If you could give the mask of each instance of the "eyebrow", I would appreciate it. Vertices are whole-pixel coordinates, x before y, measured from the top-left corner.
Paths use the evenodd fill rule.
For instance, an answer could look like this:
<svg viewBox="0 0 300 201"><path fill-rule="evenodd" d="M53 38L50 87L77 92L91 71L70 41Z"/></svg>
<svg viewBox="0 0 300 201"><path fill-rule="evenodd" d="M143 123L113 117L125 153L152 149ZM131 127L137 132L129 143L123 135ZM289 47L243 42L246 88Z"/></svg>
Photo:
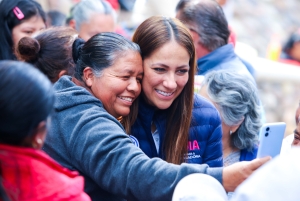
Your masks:
<svg viewBox="0 0 300 201"><path fill-rule="evenodd" d="M170 67L166 65L161 63L155 63L150 66L152 66L159 65L157 66L162 66L168 68ZM190 69L190 66L188 65L181 65L183 66L179 66L175 68L180 68L189 67Z"/></svg>

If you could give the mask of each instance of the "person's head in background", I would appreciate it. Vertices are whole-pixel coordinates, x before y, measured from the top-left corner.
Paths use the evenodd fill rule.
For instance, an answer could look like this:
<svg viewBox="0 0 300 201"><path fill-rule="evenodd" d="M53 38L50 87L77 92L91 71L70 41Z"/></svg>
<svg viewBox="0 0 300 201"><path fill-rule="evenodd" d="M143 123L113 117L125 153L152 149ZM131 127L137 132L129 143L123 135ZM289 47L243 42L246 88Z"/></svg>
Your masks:
<svg viewBox="0 0 300 201"><path fill-rule="evenodd" d="M76 65L75 74L72 80L77 85L84 87L92 94L101 101L107 112L116 118L119 118L128 115L132 108L136 111L137 105L135 100L141 92L141 82L143 75L142 59L139 46L129 40L118 34L110 32L106 32L104 33L96 34L86 42L80 38L76 39L73 44L73 58Z"/></svg>
<svg viewBox="0 0 300 201"><path fill-rule="evenodd" d="M19 42L16 50L16 54L19 60L25 61L32 64L46 75L50 79L52 83L56 82L62 75L73 75L75 70L75 65L72 56L72 45L74 41L77 37L77 32L73 29L69 27L53 27L43 31L33 38L27 37L22 38Z"/></svg>
<svg viewBox="0 0 300 201"><path fill-rule="evenodd" d="M230 153L245 149L251 151L257 148L258 142L258 135L261 123L259 99L256 86L253 80L249 78L249 75L241 74L226 70L221 70L217 71L213 71L207 74L204 80L200 93L214 104L218 110L220 114L222 122L222 131L223 155L225 159Z"/></svg>
<svg viewBox="0 0 300 201"><path fill-rule="evenodd" d="M193 104L194 78L196 65L195 62L195 51L192 39L188 29L177 19L158 16L153 16L144 21L136 30L133 36L133 42L137 43L141 48L144 68L144 76L142 82L142 96L147 103L159 110L167 110L167 117L165 141L167 143L165 152L167 161L180 164L184 158L184 154L187 153L188 135L191 119L191 115ZM180 124L174 122L181 122Z"/></svg>
<svg viewBox="0 0 300 201"><path fill-rule="evenodd" d="M30 37L41 30L46 28L46 17L45 13L39 3L33 0L3 0L0 4L0 36L0 60L11 59L15 60L14 50L18 42L21 38L26 36Z"/></svg>
<svg viewBox="0 0 300 201"><path fill-rule="evenodd" d="M180 0L176 8L176 18L180 19L189 29L193 38L196 52L197 59L201 58L211 52L227 44L230 33L227 21L222 9L220 5L214 0L204 0L200 1L196 0Z"/></svg>
<svg viewBox="0 0 300 201"><path fill-rule="evenodd" d="M59 11L55 10L50 10L52 11L47 12L47 27L56 26L65 26L66 20L66 15Z"/></svg>
<svg viewBox="0 0 300 201"><path fill-rule="evenodd" d="M97 34L103 32L115 32L116 28L116 14L109 3L102 0L86 0L80 2L74 6L71 10L71 14L72 18L69 23L72 28L76 29L79 34L79 37L87 41L88 39Z"/></svg>
<svg viewBox="0 0 300 201"><path fill-rule="evenodd" d="M283 46L281 55L281 59L291 60L293 61L300 62L300 29L298 29L298 30L292 33L289 37L285 44ZM300 65L299 62L298 65Z"/></svg>
<svg viewBox="0 0 300 201"><path fill-rule="evenodd" d="M45 138L47 127L47 120L53 108L54 100L54 94L51 82L38 70L29 64L23 62L11 61L0 61L0 93L5 95L1 96L0 105L0 143L9 145L27 147L38 149L42 147Z"/></svg>
<svg viewBox="0 0 300 201"><path fill-rule="evenodd" d="M296 128L294 131L294 139L292 143L292 146L300 146L300 101L298 107L299 108L297 108L295 116Z"/></svg>

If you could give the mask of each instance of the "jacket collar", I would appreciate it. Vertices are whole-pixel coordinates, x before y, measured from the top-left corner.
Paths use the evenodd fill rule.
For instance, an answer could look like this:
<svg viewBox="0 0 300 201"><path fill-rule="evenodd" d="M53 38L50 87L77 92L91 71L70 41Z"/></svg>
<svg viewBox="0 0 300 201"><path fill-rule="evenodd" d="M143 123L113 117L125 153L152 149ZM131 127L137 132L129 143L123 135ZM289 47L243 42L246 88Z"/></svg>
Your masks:
<svg viewBox="0 0 300 201"><path fill-rule="evenodd" d="M234 51L234 48L232 44L227 44L215 50L201 58L200 57L197 61L198 75L203 75L208 71L216 66L220 64L231 60L237 57Z"/></svg>

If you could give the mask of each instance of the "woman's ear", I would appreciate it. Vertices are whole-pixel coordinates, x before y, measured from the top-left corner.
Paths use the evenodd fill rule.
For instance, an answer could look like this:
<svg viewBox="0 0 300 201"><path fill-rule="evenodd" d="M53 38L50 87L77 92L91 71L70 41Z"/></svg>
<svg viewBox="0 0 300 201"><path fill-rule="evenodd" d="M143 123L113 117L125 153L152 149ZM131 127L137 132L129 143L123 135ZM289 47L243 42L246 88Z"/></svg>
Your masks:
<svg viewBox="0 0 300 201"><path fill-rule="evenodd" d="M94 80L94 75L92 69L90 67L86 67L83 71L83 79L85 83L88 87L92 87Z"/></svg>
<svg viewBox="0 0 300 201"><path fill-rule="evenodd" d="M67 75L67 71L65 70L61 70L63 71L60 71L58 75L58 79L64 75Z"/></svg>
<svg viewBox="0 0 300 201"><path fill-rule="evenodd" d="M32 147L36 149L41 149L44 143L47 132L47 130L46 121L43 121L39 123L36 129L36 133L33 135L31 139L32 139Z"/></svg>
<svg viewBox="0 0 300 201"><path fill-rule="evenodd" d="M73 28L75 31L76 29L76 21L73 19L72 18L69 22L69 26Z"/></svg>

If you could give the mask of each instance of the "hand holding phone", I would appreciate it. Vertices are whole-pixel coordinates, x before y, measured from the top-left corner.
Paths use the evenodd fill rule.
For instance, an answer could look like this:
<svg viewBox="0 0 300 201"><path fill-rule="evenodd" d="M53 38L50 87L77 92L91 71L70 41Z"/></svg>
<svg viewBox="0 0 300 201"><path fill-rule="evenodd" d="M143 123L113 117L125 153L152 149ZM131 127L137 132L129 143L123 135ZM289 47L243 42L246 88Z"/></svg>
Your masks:
<svg viewBox="0 0 300 201"><path fill-rule="evenodd" d="M283 138L284 136L286 125L284 122L278 122L274 123L268 123L263 125L260 130L259 137L259 143L257 155L257 158L261 158L265 156L270 156L273 158L280 154L281 147Z"/></svg>

